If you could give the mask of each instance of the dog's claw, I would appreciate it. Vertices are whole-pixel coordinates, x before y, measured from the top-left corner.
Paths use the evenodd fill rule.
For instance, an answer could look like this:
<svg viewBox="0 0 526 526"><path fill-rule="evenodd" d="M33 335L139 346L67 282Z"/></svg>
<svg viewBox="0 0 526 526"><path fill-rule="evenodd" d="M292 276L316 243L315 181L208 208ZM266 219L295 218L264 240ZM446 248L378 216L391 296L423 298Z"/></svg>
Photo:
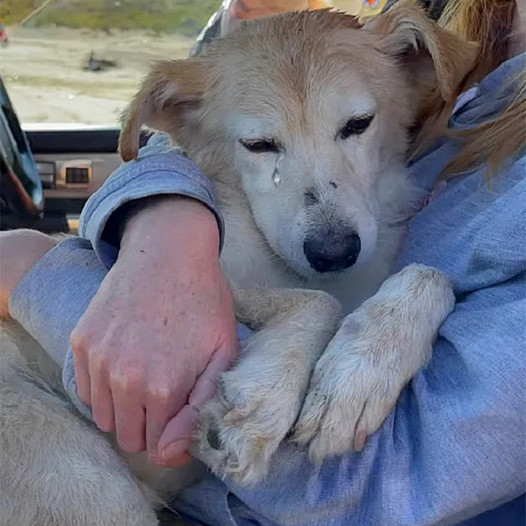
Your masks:
<svg viewBox="0 0 526 526"><path fill-rule="evenodd" d="M335 337L316 365L305 401L296 424L291 440L308 447L309 457L315 463L319 463L328 457L362 450L368 436L378 429L395 403L401 388L395 379L390 378L389 368L380 363L374 364L370 363L367 353L357 353L353 351L354 340L343 334ZM356 348L361 349L364 341ZM390 383L394 388L388 389Z"/></svg>
<svg viewBox="0 0 526 526"><path fill-rule="evenodd" d="M361 430L356 433L356 435L354 443L354 450L358 452L362 451L367 437L367 433L365 430Z"/></svg>

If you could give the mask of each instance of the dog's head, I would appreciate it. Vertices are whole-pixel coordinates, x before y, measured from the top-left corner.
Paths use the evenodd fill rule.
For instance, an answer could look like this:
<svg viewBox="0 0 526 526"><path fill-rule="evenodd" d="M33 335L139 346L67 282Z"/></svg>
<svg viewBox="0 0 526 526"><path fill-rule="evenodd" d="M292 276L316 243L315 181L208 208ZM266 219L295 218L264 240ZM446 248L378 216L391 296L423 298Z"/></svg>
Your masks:
<svg viewBox="0 0 526 526"><path fill-rule="evenodd" d="M221 183L243 189L258 227L268 243L295 272L308 278L367 262L376 251L379 230L397 211L401 196L407 189L403 167L408 144L408 132L424 99L435 88L445 100L449 99L476 57L476 47L440 29L418 8L404 1L362 28L352 16L326 11L294 13L253 21L226 37L216 41L202 57L159 63L153 68L129 108L120 141L120 153L126 161L137 157L141 125L168 132L176 143L182 146L207 174Z"/></svg>

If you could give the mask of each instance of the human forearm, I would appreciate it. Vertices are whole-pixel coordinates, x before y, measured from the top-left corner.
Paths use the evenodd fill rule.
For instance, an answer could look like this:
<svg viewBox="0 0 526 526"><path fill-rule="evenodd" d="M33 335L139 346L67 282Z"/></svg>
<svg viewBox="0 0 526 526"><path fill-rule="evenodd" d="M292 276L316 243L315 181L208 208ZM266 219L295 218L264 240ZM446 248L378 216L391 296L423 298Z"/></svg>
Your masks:
<svg viewBox="0 0 526 526"><path fill-rule="evenodd" d="M210 210L197 200L179 196L151 197L136 203L135 207L129 211L122 226L120 246L121 253L119 257L127 257L138 252L145 255L147 250L159 250L158 254L169 251L165 254L169 261L173 258L192 258L196 256L200 263L211 264L216 264L219 256L220 240L220 234L217 222Z"/></svg>
<svg viewBox="0 0 526 526"><path fill-rule="evenodd" d="M9 301L12 293L18 284L30 270L49 250L55 246L56 240L48 236L36 231L26 230L17 230L0 233L0 318L9 318Z"/></svg>

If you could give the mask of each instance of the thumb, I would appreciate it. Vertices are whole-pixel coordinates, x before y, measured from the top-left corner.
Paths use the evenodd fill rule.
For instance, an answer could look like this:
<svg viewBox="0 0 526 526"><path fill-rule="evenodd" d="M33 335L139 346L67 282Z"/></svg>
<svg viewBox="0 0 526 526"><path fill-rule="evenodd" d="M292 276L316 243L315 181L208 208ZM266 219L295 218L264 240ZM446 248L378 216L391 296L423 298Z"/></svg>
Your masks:
<svg viewBox="0 0 526 526"><path fill-rule="evenodd" d="M237 352L238 344L236 340L234 353L231 349L224 346L216 350L212 355L209 362L204 370L197 379L189 395L188 404L198 410L202 408L207 401L214 397L218 389L220 378L222 373L230 368L232 364L232 358Z"/></svg>
<svg viewBox="0 0 526 526"><path fill-rule="evenodd" d="M198 425L199 413L195 408L189 405L185 405L178 413L178 414L169 421L160 437L158 444L158 451L163 463L171 463L173 459L185 453L190 447L193 437L193 432Z"/></svg>
<svg viewBox="0 0 526 526"><path fill-rule="evenodd" d="M200 411L207 401L215 396L221 374L230 367L232 359L232 351L222 348L214 352L206 368L197 379L190 393L187 404L167 424L158 442L158 451L164 463L188 450L193 438L193 432L198 424Z"/></svg>

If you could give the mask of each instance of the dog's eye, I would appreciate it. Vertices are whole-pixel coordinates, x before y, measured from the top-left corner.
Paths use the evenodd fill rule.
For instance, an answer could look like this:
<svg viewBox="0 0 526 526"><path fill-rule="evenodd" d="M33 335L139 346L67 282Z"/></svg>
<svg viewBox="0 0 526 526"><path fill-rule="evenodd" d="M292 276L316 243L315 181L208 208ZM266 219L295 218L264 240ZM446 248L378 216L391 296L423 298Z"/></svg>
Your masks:
<svg viewBox="0 0 526 526"><path fill-rule="evenodd" d="M272 139L240 139L240 143L249 151L253 153L279 153L280 149L280 145L276 141Z"/></svg>
<svg viewBox="0 0 526 526"><path fill-rule="evenodd" d="M359 135L363 133L368 128L372 121L375 115L364 115L350 118L342 128L338 131L337 137L345 140L352 135Z"/></svg>

